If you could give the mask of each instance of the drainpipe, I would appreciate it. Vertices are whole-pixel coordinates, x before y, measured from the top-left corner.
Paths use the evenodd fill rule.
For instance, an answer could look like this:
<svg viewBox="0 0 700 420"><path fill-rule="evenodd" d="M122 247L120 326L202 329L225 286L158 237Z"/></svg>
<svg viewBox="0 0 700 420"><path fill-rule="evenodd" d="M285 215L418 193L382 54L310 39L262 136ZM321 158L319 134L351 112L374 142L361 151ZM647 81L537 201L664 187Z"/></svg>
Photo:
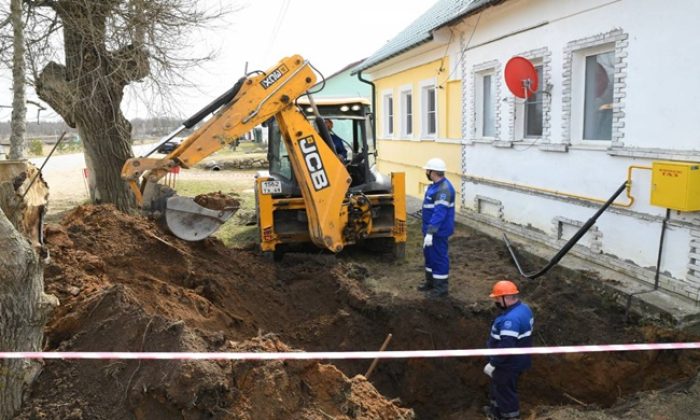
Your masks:
<svg viewBox="0 0 700 420"><path fill-rule="evenodd" d="M358 79L362 82L371 85L371 92L372 98L371 98L373 118L372 119L372 134L375 141L377 141L376 130L376 97L375 92L376 94L376 88L375 84L371 81L363 78L362 75L362 69L357 74Z"/></svg>

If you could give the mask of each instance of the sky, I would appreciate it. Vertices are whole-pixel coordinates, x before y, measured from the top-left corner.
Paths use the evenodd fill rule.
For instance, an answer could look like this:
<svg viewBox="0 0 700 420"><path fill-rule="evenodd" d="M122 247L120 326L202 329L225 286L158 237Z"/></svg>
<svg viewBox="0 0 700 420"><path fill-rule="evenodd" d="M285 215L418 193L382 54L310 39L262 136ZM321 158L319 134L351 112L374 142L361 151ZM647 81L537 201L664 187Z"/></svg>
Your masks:
<svg viewBox="0 0 700 420"><path fill-rule="evenodd" d="M170 93L172 101L159 106L157 98L145 98L138 84L130 86L122 106L127 118L173 115L187 117L230 88L243 74L248 62L248 71L267 69L286 56L300 54L307 59L324 75L330 75L351 63L367 57L377 50L433 5L436 0L244 0L235 2L223 0L203 0L209 7L216 8L222 5L231 8L239 7L214 28L204 34L197 35L197 49L217 51L217 58L187 72L186 77L194 87L173 89ZM10 105L10 69L0 69L0 105ZM0 107L0 121L10 120L10 110ZM52 111L42 112L42 119L59 119ZM28 118L35 118L36 109L29 105ZM30 87L30 97L36 98Z"/></svg>

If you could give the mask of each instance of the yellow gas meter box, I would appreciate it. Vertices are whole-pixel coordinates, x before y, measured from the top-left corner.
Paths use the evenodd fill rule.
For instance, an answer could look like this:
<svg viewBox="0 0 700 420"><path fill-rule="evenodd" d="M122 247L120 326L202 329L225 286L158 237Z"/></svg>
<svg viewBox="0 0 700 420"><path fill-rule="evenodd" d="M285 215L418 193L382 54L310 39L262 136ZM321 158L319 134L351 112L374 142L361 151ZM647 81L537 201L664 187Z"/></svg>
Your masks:
<svg viewBox="0 0 700 420"><path fill-rule="evenodd" d="M683 162L657 161L652 163L652 179L651 204L662 207L687 212L700 210L700 163L694 162Z"/></svg>

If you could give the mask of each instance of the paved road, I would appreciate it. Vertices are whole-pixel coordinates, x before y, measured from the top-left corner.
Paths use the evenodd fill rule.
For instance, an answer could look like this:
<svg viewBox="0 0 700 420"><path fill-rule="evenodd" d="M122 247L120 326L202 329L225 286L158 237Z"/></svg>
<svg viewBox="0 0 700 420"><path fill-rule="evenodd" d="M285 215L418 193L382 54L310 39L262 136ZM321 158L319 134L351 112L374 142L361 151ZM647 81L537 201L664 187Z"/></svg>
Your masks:
<svg viewBox="0 0 700 420"><path fill-rule="evenodd" d="M72 153L74 154L57 155L53 155L46 163L42 172L44 179L49 185L51 203L57 205L59 209L79 203L89 198L82 170L86 167L83 153ZM138 145L133 148L136 155L144 152L150 145ZM29 159L38 167L44 163L45 157Z"/></svg>
<svg viewBox="0 0 700 420"><path fill-rule="evenodd" d="M58 212L75 206L89 199L89 195L83 173L85 166L83 153L73 153L75 154L57 155L50 157L42 172L44 179L49 184L50 194L50 212ZM252 188L255 171L208 171L195 169L180 172L179 179L186 180L225 180L249 182ZM134 150L136 157L149 150L150 144L134 146ZM30 161L39 167L43 164L45 157L29 159Z"/></svg>

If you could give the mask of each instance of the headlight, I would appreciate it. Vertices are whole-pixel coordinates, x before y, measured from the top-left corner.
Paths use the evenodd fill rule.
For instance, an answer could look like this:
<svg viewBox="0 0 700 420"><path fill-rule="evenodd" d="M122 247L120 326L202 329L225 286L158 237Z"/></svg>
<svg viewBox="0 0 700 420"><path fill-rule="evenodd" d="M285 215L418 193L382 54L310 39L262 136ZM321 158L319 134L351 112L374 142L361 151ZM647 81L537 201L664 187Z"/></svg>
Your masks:
<svg viewBox="0 0 700 420"><path fill-rule="evenodd" d="M307 107L306 112L309 113L313 113L313 108L311 107Z"/></svg>
<svg viewBox="0 0 700 420"><path fill-rule="evenodd" d="M350 108L346 105L344 105L340 107L340 111L345 112L347 112L349 109Z"/></svg>
<svg viewBox="0 0 700 420"><path fill-rule="evenodd" d="M356 104L351 107L352 111L359 111L361 107L360 105Z"/></svg>

